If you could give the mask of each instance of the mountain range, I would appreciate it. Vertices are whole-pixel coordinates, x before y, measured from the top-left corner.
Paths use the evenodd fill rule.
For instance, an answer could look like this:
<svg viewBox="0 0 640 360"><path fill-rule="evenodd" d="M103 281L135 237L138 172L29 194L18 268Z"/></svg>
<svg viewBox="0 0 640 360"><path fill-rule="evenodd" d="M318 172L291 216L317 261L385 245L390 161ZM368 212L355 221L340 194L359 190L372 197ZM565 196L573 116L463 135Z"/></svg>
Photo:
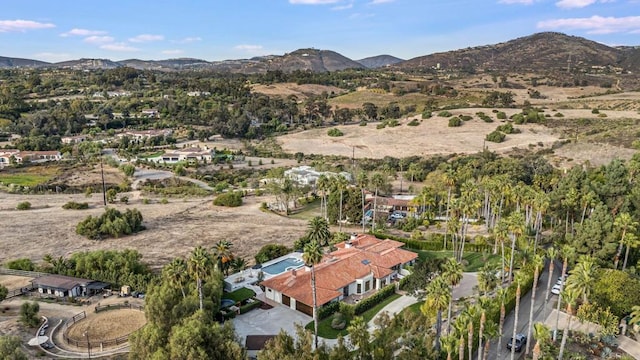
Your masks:
<svg viewBox="0 0 640 360"><path fill-rule="evenodd" d="M304 70L316 72L336 71L341 70L389 67L406 70L442 69L447 70L500 71L524 71L543 72L571 68L613 67L618 73L640 73L640 47L613 47L583 38L554 32L543 32L500 43L426 55L404 60L388 55L380 55L355 61L334 51L309 48L301 49L282 55L263 56L246 59L215 61L187 58L160 60L148 60L130 59L119 61L104 59L83 59L52 63L35 60L5 57L0 57L0 68L37 67L69 68L86 70L91 69L107 69L126 66L138 69L168 71L193 70L208 70L247 74L278 70L285 72Z"/></svg>

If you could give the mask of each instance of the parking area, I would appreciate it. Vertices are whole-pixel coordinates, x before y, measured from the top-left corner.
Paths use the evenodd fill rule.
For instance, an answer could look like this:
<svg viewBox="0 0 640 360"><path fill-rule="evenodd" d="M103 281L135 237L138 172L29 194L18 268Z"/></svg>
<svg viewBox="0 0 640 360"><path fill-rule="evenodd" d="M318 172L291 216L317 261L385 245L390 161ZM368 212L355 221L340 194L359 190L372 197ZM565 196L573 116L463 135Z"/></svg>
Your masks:
<svg viewBox="0 0 640 360"><path fill-rule="evenodd" d="M281 305L277 305L267 311L259 308L251 311L245 314L239 315L233 319L235 330L240 338L242 344L244 345L247 335L277 335L282 329L289 334L295 334L295 328L294 324L298 323L303 326L312 321L312 317L306 315L300 312Z"/></svg>

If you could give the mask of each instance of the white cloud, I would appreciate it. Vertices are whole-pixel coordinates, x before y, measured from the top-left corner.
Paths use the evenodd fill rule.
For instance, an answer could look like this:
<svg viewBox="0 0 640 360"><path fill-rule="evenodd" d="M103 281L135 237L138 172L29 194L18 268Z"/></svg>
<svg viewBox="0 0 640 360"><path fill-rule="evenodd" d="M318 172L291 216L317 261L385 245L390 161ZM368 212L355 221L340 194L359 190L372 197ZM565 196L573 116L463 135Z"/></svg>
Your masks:
<svg viewBox="0 0 640 360"><path fill-rule="evenodd" d="M200 37L185 37L185 38L178 40L173 41L171 42L178 43L190 43L202 41L202 38Z"/></svg>
<svg viewBox="0 0 640 360"><path fill-rule="evenodd" d="M114 42L114 38L110 36L88 36L90 37L86 37L83 41L87 43L96 44L101 44L110 43Z"/></svg>
<svg viewBox="0 0 640 360"><path fill-rule="evenodd" d="M161 53L165 55L176 55L183 54L184 52L183 50L177 49L171 49L169 50L163 50Z"/></svg>
<svg viewBox="0 0 640 360"><path fill-rule="evenodd" d="M165 39L163 35L142 34L129 39L130 43L131 42L139 43L144 42L161 41Z"/></svg>
<svg viewBox="0 0 640 360"><path fill-rule="evenodd" d="M349 16L350 19L363 19L370 18L375 16L375 14L371 13L354 13Z"/></svg>
<svg viewBox="0 0 640 360"><path fill-rule="evenodd" d="M263 46L259 45L254 45L244 44L240 44L242 45L237 45L233 48L236 50L240 50L250 52L258 51L263 49Z"/></svg>
<svg viewBox="0 0 640 360"><path fill-rule="evenodd" d="M374 5L393 2L396 0L373 0L370 4Z"/></svg>
<svg viewBox="0 0 640 360"><path fill-rule="evenodd" d="M337 11L346 10L353 8L353 3L348 3L350 4L336 6L331 8L331 10Z"/></svg>
<svg viewBox="0 0 640 360"><path fill-rule="evenodd" d="M73 56L69 55L71 54L65 53L42 52L33 55L33 58L45 61L52 62L57 62L66 60L71 58Z"/></svg>
<svg viewBox="0 0 640 360"><path fill-rule="evenodd" d="M556 1L556 6L567 9L576 8L583 8L591 5L597 3L610 3L616 1L614 0L561 0L557 2Z"/></svg>
<svg viewBox="0 0 640 360"><path fill-rule="evenodd" d="M64 37L73 36L95 36L104 35L108 33L105 31L91 30L85 29L75 28L65 33L60 34L60 36Z"/></svg>
<svg viewBox="0 0 640 360"><path fill-rule="evenodd" d="M570 18L546 20L538 23L537 27L541 29L557 29L580 30L584 30L589 34L629 33L640 33L640 16L618 17L611 17L593 16L588 18Z"/></svg>
<svg viewBox="0 0 640 360"><path fill-rule="evenodd" d="M332 4L340 2L342 0L289 0L289 3L294 4L313 5L317 5Z"/></svg>
<svg viewBox="0 0 640 360"><path fill-rule="evenodd" d="M0 32L24 32L30 30L37 30L42 29L53 28L56 26L51 23L44 23L28 20L22 20L18 19L16 20L0 20Z"/></svg>
<svg viewBox="0 0 640 360"><path fill-rule="evenodd" d="M101 45L100 48L105 50L121 52L131 52L140 50L136 48L129 45L125 43L119 42L121 43L113 43Z"/></svg>

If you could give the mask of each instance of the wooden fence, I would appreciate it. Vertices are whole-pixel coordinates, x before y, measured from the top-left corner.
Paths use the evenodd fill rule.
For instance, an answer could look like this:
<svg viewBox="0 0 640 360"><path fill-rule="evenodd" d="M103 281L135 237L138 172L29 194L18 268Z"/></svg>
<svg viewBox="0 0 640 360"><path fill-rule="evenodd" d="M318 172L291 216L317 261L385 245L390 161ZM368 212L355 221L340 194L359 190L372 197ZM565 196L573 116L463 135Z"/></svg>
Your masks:
<svg viewBox="0 0 640 360"><path fill-rule="evenodd" d="M10 275L37 278L42 276L51 275L47 273L31 271L17 270L5 268L0 268L0 274L5 275Z"/></svg>
<svg viewBox="0 0 640 360"><path fill-rule="evenodd" d="M125 308L138 310L140 311L144 311L144 307L140 305L137 305L129 303L119 303L121 304L117 304L101 305L95 306L95 312L98 313L104 311L112 310L117 309L121 309Z"/></svg>
<svg viewBox="0 0 640 360"><path fill-rule="evenodd" d="M102 350L104 347L117 346L126 343L131 333L116 338L103 340L104 339L93 339L89 336L79 339L75 339L68 336L68 327L86 318L86 314L84 311L68 319L64 324L62 328L63 338L66 344L81 348L96 349ZM100 305L95 307L95 312L97 313L103 311L126 308L139 310L140 311L144 311L144 307L140 305L128 304L121 303L121 304Z"/></svg>

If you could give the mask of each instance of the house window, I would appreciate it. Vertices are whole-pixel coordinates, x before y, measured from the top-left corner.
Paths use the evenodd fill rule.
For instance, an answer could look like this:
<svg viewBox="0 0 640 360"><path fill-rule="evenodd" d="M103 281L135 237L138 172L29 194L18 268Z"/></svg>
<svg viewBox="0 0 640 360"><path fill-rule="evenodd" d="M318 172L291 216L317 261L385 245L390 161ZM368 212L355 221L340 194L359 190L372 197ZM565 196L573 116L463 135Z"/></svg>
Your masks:
<svg viewBox="0 0 640 360"><path fill-rule="evenodd" d="M370 281L366 281L365 284L365 292L369 291L370 289Z"/></svg>
<svg viewBox="0 0 640 360"><path fill-rule="evenodd" d="M359 294L363 293L362 292L362 284L358 283L357 286L357 291L355 291Z"/></svg>
<svg viewBox="0 0 640 360"><path fill-rule="evenodd" d="M343 296L345 297L349 296L349 286L345 286L343 289Z"/></svg>

